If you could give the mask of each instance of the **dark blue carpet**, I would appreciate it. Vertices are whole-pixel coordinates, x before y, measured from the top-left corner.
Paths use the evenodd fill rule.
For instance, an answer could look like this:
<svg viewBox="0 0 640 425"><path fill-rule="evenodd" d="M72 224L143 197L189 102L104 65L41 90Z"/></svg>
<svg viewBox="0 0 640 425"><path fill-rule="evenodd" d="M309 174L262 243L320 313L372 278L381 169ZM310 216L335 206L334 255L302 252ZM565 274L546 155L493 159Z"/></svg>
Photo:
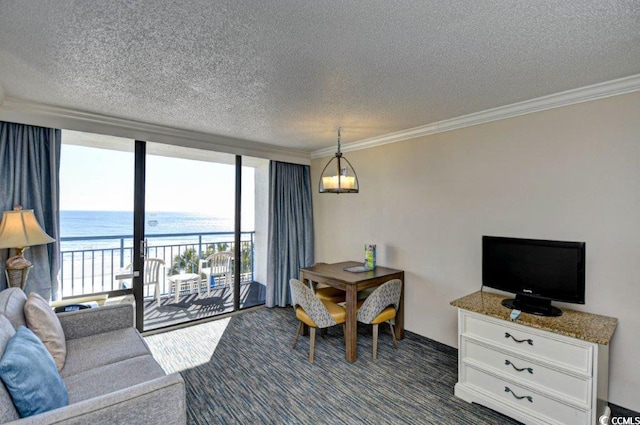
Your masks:
<svg viewBox="0 0 640 425"><path fill-rule="evenodd" d="M453 396L453 387L457 379L457 350L409 332L401 342L399 350L394 350L388 326L381 326L378 361L371 360L371 337L367 326L359 325L358 346L359 360L353 364L345 362L342 327L332 327L326 337L317 337L315 364L308 364L308 337L301 337L295 350L291 348L297 324L291 308L265 309L233 316L224 330L211 331L215 325L207 324L154 336L152 347L161 343L166 357L184 356L192 343L194 353L217 344L209 360L181 371L187 386L188 423L200 425L220 423L241 424L513 424L517 422L482 406L467 403ZM184 359L174 359L178 364Z"/></svg>

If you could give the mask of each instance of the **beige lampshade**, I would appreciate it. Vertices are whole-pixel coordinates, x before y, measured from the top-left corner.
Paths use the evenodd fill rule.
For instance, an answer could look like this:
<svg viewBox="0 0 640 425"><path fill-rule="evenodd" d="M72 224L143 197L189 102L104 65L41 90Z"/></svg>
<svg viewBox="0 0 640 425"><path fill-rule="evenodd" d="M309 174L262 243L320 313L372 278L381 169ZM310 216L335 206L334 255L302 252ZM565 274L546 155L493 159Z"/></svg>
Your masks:
<svg viewBox="0 0 640 425"><path fill-rule="evenodd" d="M13 211L4 211L0 225L0 248L23 248L36 245L47 244L56 241L46 233L39 224L36 219L33 210L15 210Z"/></svg>

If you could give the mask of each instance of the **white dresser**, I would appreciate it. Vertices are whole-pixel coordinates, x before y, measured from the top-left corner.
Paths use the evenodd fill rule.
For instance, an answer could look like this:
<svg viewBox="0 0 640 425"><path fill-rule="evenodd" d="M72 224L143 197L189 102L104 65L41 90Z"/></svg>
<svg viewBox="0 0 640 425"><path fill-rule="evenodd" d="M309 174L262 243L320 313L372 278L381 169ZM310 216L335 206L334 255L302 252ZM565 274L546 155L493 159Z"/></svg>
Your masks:
<svg viewBox="0 0 640 425"><path fill-rule="evenodd" d="M563 309L564 315L556 318L535 316L523 313L516 322L508 320L510 310L500 304L505 295L478 292L450 303L458 308L459 338L459 371L458 382L455 386L455 395L469 402L476 402L527 424L596 424L600 416L607 413L608 373L608 345L618 321L613 318Z"/></svg>

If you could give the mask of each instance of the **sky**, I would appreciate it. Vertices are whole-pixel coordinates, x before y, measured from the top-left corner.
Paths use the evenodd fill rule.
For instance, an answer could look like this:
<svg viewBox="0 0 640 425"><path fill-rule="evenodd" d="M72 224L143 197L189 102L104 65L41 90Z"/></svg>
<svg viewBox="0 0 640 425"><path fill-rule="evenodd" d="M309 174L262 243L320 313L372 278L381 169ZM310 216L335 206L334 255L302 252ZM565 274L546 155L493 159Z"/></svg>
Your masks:
<svg viewBox="0 0 640 425"><path fill-rule="evenodd" d="M234 217L235 178L235 166L231 165L151 155L147 155L146 166L146 211L194 212L206 214L217 217ZM73 145L63 144L61 151L60 186L60 210L133 211L134 161L134 153ZM253 168L243 167L243 209L253 209L254 180Z"/></svg>

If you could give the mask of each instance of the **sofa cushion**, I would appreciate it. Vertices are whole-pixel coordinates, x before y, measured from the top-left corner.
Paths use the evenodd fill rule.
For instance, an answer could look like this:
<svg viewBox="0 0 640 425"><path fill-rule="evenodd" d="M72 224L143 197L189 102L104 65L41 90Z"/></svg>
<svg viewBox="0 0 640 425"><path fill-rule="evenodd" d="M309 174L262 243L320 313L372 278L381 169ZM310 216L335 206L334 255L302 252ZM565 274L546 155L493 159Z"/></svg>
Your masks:
<svg viewBox="0 0 640 425"><path fill-rule="evenodd" d="M0 382L0 423L8 422L19 418L18 412L16 410L10 395L3 382ZM13 326L5 316L0 315L0 358L5 350L7 343L15 333Z"/></svg>
<svg viewBox="0 0 640 425"><path fill-rule="evenodd" d="M151 355L144 355L99 367L64 378L69 394L69 402L74 403L107 394L158 378L166 374Z"/></svg>
<svg viewBox="0 0 640 425"><path fill-rule="evenodd" d="M26 327L20 327L9 341L0 360L0 377L8 389L14 404L21 417L30 416L68 405L68 394L64 383L59 374L53 358L36 335Z"/></svg>
<svg viewBox="0 0 640 425"><path fill-rule="evenodd" d="M64 332L57 316L47 301L37 293L31 292L28 297L24 307L24 314L27 327L38 336L54 359L59 372L65 364L66 352L66 345Z"/></svg>
<svg viewBox="0 0 640 425"><path fill-rule="evenodd" d="M60 372L63 378L106 365L127 359L150 354L148 347L141 336L134 327L111 331L67 341L67 355L65 365Z"/></svg>
<svg viewBox="0 0 640 425"><path fill-rule="evenodd" d="M7 288L0 292L0 314L3 314L10 321L16 331L21 326L26 326L23 310L27 298L24 292L19 288Z"/></svg>
<svg viewBox="0 0 640 425"><path fill-rule="evenodd" d="M0 357L5 350L6 346L11 338L14 336L15 332L13 326L9 321L4 315L0 314Z"/></svg>

